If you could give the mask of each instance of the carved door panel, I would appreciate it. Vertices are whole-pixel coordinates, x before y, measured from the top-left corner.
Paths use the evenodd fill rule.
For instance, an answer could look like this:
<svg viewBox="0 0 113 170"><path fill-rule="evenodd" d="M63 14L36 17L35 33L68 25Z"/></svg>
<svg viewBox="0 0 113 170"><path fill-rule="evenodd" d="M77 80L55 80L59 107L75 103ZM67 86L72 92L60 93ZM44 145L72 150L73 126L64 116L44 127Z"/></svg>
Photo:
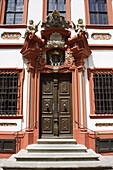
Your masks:
<svg viewBox="0 0 113 170"><path fill-rule="evenodd" d="M59 76L59 89L58 93L59 91L58 97L59 95L58 99L59 107L59 135L62 136L66 136L64 135L71 136L72 136L73 125L72 112L72 90L71 85L72 87L71 82L71 75L69 74L64 74Z"/></svg>
<svg viewBox="0 0 113 170"><path fill-rule="evenodd" d="M41 111L40 120L40 137L43 138L68 138L72 137L72 110L71 83L71 74L42 74L41 77L41 96L40 113Z"/></svg>

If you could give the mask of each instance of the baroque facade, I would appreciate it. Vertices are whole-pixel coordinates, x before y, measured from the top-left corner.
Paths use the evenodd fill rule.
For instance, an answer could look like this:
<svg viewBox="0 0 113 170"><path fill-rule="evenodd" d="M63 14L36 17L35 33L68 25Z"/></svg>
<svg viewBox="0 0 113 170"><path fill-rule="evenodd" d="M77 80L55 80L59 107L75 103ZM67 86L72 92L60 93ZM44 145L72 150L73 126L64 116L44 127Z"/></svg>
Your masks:
<svg viewBox="0 0 113 170"><path fill-rule="evenodd" d="M0 158L7 157L30 144L36 143L37 139L41 138L58 139L67 139L71 138L76 139L77 143L83 144L88 148L90 148L101 154L105 155L113 153L113 149L112 145L113 141L113 91L113 32L113 0L52 0L54 1L46 0L1 0L0 3L0 85Z"/></svg>

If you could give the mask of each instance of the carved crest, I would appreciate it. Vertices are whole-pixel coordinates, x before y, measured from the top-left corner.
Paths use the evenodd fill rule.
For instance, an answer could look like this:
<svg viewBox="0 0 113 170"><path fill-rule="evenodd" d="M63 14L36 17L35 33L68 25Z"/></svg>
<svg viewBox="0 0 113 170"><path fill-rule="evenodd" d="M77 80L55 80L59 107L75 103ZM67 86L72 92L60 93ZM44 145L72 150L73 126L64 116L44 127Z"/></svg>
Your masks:
<svg viewBox="0 0 113 170"><path fill-rule="evenodd" d="M64 16L60 16L59 12L55 10L53 11L51 16L49 15L47 16L46 21L42 22L42 26L46 29L47 28L51 28L55 27L60 28L67 28L68 30L70 23L70 22L65 20L65 17Z"/></svg>

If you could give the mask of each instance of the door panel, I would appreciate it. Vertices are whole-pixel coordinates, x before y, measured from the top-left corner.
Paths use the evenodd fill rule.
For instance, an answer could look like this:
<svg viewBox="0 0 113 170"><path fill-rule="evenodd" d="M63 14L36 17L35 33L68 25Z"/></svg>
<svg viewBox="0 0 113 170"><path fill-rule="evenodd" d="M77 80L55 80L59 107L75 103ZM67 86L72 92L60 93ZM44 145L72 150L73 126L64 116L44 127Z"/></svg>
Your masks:
<svg viewBox="0 0 113 170"><path fill-rule="evenodd" d="M49 73L47 79L46 76L43 76L42 80L43 78L43 80L41 84L42 87L41 90L42 88L41 92L42 90L41 97L41 113L42 111L41 120L41 130L42 132L40 133L45 134L52 134L53 132L53 110L52 106L53 102L53 81L52 77L49 76Z"/></svg>
<svg viewBox="0 0 113 170"><path fill-rule="evenodd" d="M71 138L72 136L72 132L73 126L72 121L73 123L72 114L72 91L71 74L58 74L54 73L56 74L41 74L41 91L40 102L41 100L40 109L40 113L41 111L40 118L40 127L41 125L40 132L40 137L43 138Z"/></svg>
<svg viewBox="0 0 113 170"><path fill-rule="evenodd" d="M59 102L58 102L60 106L59 115L59 134L65 135L66 134L72 134L72 104L71 97L72 95L71 90L72 92L71 87L71 75L69 74L62 74L64 75L60 75L59 78Z"/></svg>

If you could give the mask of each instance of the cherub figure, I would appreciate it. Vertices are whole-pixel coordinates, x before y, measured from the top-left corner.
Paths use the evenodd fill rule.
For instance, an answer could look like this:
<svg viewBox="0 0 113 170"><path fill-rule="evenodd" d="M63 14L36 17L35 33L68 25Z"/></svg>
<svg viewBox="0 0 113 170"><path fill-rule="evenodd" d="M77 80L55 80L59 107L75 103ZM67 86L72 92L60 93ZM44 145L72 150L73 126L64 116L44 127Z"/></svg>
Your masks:
<svg viewBox="0 0 113 170"><path fill-rule="evenodd" d="M41 21L36 25L34 25L34 21L33 20L29 20L29 24L26 31L25 32L24 37L22 38L26 38L26 36L27 36L29 32L31 32L35 34L38 30L38 27Z"/></svg>
<svg viewBox="0 0 113 170"><path fill-rule="evenodd" d="M87 38L89 37L88 33L86 29L84 29L85 27L83 24L83 19L78 19L78 22L76 31L79 36L80 31L81 32L84 32Z"/></svg>
<svg viewBox="0 0 113 170"><path fill-rule="evenodd" d="M80 32L84 32L84 33L88 39L89 36L87 30L86 30L84 25L83 24L83 19L78 19L78 24L76 26L72 21L73 27L73 28L79 37Z"/></svg>

